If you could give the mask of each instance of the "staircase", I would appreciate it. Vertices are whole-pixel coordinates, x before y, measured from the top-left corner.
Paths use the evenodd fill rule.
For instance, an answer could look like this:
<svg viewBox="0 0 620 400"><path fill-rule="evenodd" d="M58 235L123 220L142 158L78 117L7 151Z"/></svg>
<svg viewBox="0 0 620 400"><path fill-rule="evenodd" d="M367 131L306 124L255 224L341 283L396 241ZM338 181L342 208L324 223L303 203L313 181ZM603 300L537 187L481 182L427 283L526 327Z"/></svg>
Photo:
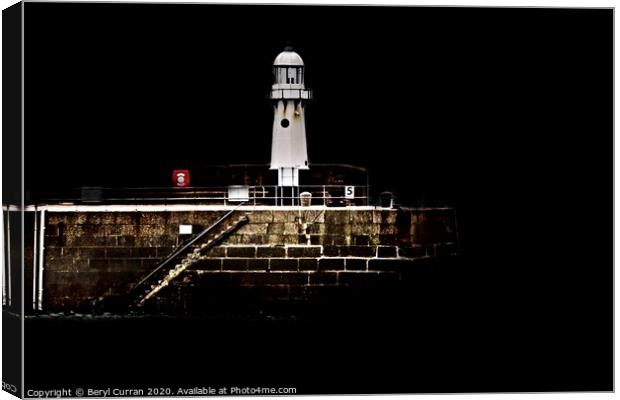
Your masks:
<svg viewBox="0 0 620 400"><path fill-rule="evenodd" d="M144 303L154 296L168 285L186 270L203 258L206 253L226 239L230 235L248 222L248 217L244 215L227 224L222 224L224 217L206 230L212 230L218 225L223 225L222 229L218 231L208 240L200 245L189 246L197 239L184 246L181 250L193 250L183 257L180 262L171 268L164 268L170 260L177 259L184 251L176 251L171 255L133 288L132 292L139 293L134 300L133 305L139 307L143 307ZM201 237L206 235L198 235Z"/></svg>
<svg viewBox="0 0 620 400"><path fill-rule="evenodd" d="M141 307L150 299L167 286L186 270L203 258L208 251L218 245L234 232L246 224L249 220L247 216L242 216L226 224L221 224L226 221L228 214L180 249L172 254L150 273L137 284L131 291L138 294L133 301L133 305L137 307ZM198 240L220 225L223 225L221 229L205 242L199 245L194 245ZM170 261L177 259L185 252L188 252L173 268L166 268Z"/></svg>
<svg viewBox="0 0 620 400"><path fill-rule="evenodd" d="M111 311L121 313L128 312L127 308L141 307L150 299L157 295L157 293L167 286L186 270L207 254L209 250L217 246L249 221L248 217L244 215L233 220L233 214L243 203L236 208L231 210L206 229L171 253L150 272L136 283L119 283L110 288L104 293L91 301L91 309L95 312ZM169 265L174 265L171 269Z"/></svg>

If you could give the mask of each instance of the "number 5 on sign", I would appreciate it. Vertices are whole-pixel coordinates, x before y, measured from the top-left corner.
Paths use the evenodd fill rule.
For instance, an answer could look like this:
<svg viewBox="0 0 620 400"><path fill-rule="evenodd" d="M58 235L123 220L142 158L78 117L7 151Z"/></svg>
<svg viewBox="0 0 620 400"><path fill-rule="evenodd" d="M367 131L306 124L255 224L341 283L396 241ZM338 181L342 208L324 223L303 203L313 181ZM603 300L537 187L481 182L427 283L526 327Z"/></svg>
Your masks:
<svg viewBox="0 0 620 400"><path fill-rule="evenodd" d="M354 190L354 186L345 186L345 198L349 199L353 199L355 197Z"/></svg>

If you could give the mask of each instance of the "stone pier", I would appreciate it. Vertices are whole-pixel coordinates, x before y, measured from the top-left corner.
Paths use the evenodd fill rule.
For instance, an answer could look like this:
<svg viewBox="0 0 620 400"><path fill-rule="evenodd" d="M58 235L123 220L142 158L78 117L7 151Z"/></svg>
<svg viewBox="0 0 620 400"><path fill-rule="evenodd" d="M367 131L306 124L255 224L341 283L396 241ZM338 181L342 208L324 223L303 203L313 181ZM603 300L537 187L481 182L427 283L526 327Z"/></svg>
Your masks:
<svg viewBox="0 0 620 400"><path fill-rule="evenodd" d="M157 302L162 309L199 307L219 301L216 296L223 296L231 302L231 296L244 297L250 292L252 300L319 302L322 295L348 287L362 287L371 290L375 286L398 282L408 269L416 268L416 262L458 254L455 210L450 208L410 208L388 209L372 207L242 207L235 211L235 215L246 215L250 221L209 252L180 276L175 283L158 294ZM89 312L95 299L109 292L121 293L151 271L178 247L222 217L231 208L208 206L94 206L47 206L45 214L43 292L43 311L52 312L74 311ZM179 235L179 227L192 224L193 235ZM31 283L33 263L27 263L27 285ZM25 251L32 255L33 246L28 246Z"/></svg>

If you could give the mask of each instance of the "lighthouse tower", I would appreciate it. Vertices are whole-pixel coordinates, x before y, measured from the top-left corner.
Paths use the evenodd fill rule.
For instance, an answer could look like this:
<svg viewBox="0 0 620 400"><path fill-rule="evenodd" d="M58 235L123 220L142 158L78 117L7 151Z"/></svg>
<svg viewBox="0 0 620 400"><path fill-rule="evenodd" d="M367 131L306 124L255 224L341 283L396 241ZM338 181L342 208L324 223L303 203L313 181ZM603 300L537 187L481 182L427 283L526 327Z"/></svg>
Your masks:
<svg viewBox="0 0 620 400"><path fill-rule="evenodd" d="M308 164L305 125L304 109L306 101L311 98L311 91L306 89L304 85L304 64L302 59L295 51L288 47L274 59L273 70L275 79L270 95L274 105L274 116L271 160L270 169L278 171L278 185L283 196L285 187L291 187L291 197L296 196L295 190L299 185L299 170L309 169Z"/></svg>

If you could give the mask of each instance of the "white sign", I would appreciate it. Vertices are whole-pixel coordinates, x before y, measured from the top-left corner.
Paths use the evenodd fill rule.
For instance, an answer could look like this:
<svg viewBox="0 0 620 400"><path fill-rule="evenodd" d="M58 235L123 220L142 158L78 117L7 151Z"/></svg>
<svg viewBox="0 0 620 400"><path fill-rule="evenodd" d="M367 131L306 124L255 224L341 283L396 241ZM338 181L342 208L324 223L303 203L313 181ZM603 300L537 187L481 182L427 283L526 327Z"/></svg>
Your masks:
<svg viewBox="0 0 620 400"><path fill-rule="evenodd" d="M188 234L192 234L192 225L185 225L181 224L183 225L179 225L179 234L181 235Z"/></svg>
<svg viewBox="0 0 620 400"><path fill-rule="evenodd" d="M249 187L240 185L228 186L228 201L249 201Z"/></svg>
<svg viewBox="0 0 620 400"><path fill-rule="evenodd" d="M352 186L345 186L345 198L350 199L356 198L355 197L354 188L356 187Z"/></svg>

